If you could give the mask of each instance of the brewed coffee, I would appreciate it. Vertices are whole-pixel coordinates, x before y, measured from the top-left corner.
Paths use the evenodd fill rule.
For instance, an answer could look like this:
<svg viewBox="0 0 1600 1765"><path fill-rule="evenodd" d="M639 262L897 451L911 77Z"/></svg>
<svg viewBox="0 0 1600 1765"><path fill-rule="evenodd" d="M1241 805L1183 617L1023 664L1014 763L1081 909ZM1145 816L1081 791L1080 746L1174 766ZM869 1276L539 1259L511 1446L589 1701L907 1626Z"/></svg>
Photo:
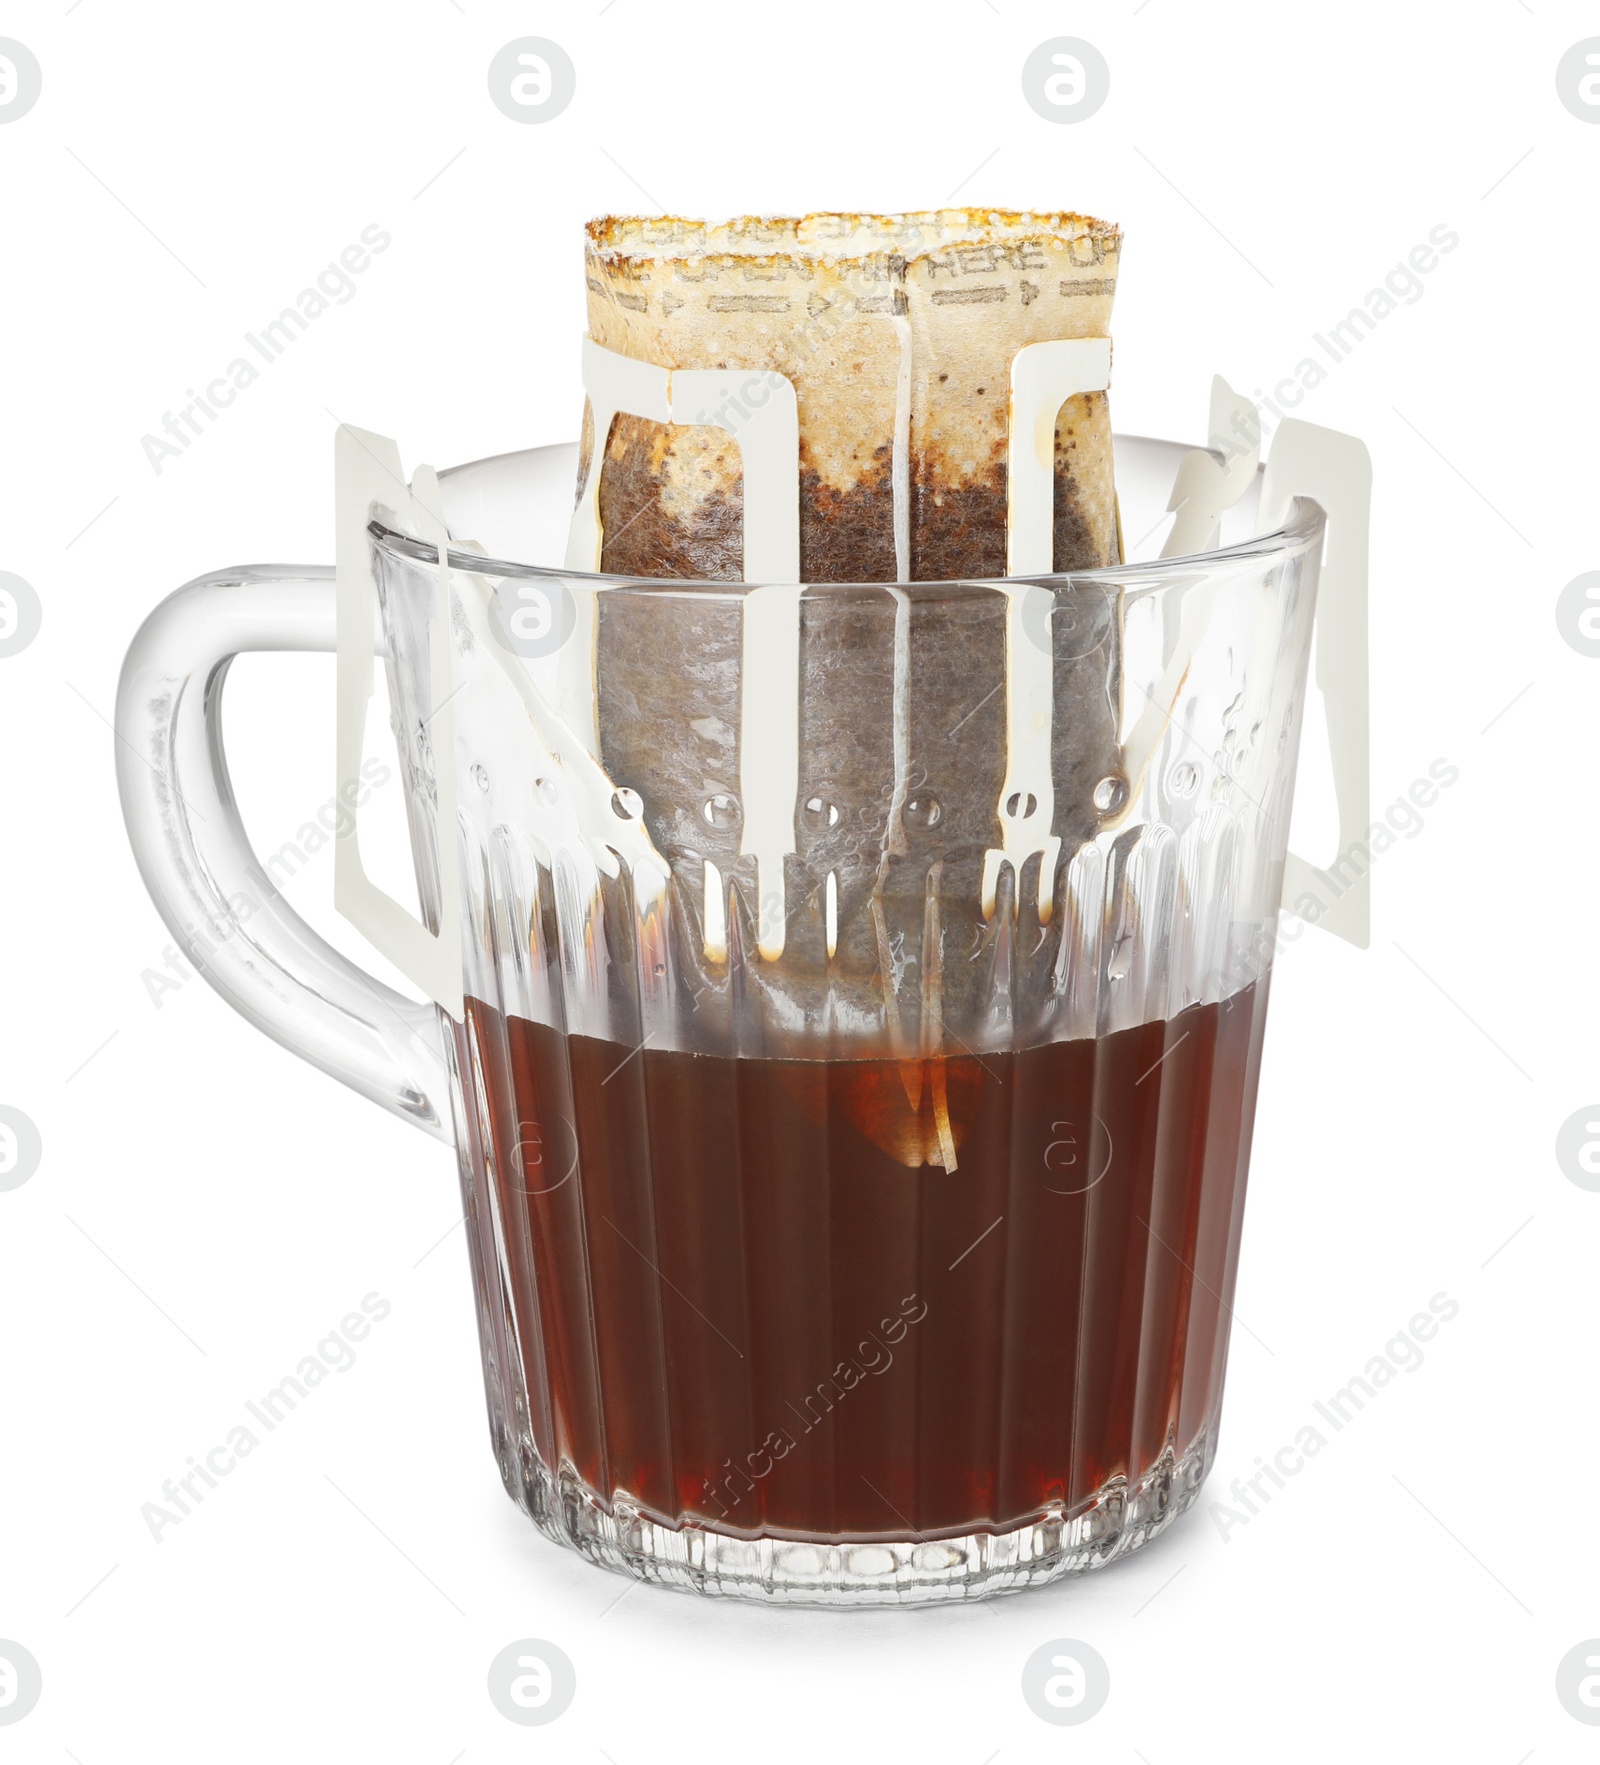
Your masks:
<svg viewBox="0 0 1600 1765"><path fill-rule="evenodd" d="M641 1048L558 1032L469 999L462 1054L481 1074L504 1272L543 1462L661 1523L823 1541L956 1535L1076 1511L1119 1480L1131 1488L1197 1449L1218 1402L1267 991L1263 982L1160 1023L1012 1052L907 1061L742 1059ZM958 1142L955 1171L919 1156L943 1130Z"/></svg>

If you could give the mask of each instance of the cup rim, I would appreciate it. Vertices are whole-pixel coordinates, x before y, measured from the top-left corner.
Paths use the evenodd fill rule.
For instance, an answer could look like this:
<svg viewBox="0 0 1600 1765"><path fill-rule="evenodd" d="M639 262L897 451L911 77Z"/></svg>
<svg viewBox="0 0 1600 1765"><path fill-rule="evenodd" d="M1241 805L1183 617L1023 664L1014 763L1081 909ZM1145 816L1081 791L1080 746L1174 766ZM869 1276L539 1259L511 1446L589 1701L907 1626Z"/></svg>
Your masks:
<svg viewBox="0 0 1600 1765"><path fill-rule="evenodd" d="M1296 496L1284 521L1270 532L1213 551L1079 570L1000 577L966 577L934 580L807 583L792 585L817 595L900 589L925 597L942 590L999 590L1024 584L1056 589L1098 585L1153 586L1175 574L1192 575L1197 568L1213 569L1309 548L1322 541L1327 515L1313 499ZM605 572L590 572L491 557L459 549L453 542L446 548L448 568L470 574L540 580L560 580L597 589L632 589L702 596L738 596L767 584L704 578L649 577ZM378 548L391 556L437 566L439 548L389 524L375 515L366 528ZM1128 435L1130 441L1159 439Z"/></svg>

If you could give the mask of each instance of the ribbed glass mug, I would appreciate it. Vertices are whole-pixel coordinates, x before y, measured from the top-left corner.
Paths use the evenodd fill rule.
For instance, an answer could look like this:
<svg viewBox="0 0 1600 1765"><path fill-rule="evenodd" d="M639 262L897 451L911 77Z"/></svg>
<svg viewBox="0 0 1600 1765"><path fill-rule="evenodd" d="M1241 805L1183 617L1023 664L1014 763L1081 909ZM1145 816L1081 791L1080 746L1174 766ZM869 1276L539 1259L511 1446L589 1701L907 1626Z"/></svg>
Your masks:
<svg viewBox="0 0 1600 1765"><path fill-rule="evenodd" d="M976 1597L1094 1567L1153 1538L1194 1500L1215 1451L1254 1104L1324 528L1321 508L1298 500L1275 531L1197 556L1024 581L808 587L612 580L515 560L558 556L574 458L570 447L482 462L441 477L449 552L380 520L371 527L384 657L426 921L460 903L460 1012L403 999L340 958L285 906L243 837L221 757L219 680L237 651L335 646L330 571L229 571L180 589L147 623L130 652L118 706L124 810L147 883L169 923L218 990L281 1041L458 1146L495 1455L508 1491L547 1535L623 1572L706 1593L805 1603L889 1604ZM1180 448L1119 440L1117 473L1128 531L1157 526ZM448 660L451 744L437 745L440 644Z"/></svg>

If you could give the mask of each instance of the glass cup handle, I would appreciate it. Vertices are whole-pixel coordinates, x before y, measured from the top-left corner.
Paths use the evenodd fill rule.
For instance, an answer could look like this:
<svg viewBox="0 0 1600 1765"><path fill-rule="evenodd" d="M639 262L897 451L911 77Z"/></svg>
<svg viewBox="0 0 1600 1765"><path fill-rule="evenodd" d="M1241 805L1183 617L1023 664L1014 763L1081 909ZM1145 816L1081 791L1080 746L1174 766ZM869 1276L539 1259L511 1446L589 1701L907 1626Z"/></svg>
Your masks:
<svg viewBox="0 0 1600 1765"><path fill-rule="evenodd" d="M249 651L336 652L336 595L333 569L252 566L212 573L179 588L150 614L133 640L122 669L116 707L118 785L125 821L142 877L162 917L194 968L240 1013L283 1045L368 1097L446 1141L453 1140L448 1111L449 1073L436 1008L404 997L344 958L288 906L248 842L229 780L221 727L222 688L233 657Z"/></svg>

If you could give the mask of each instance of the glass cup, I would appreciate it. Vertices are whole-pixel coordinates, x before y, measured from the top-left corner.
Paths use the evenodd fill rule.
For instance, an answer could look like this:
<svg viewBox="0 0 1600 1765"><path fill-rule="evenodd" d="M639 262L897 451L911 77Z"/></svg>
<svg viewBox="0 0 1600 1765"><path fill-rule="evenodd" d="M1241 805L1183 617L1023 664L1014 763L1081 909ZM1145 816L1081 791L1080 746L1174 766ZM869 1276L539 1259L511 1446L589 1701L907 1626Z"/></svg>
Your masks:
<svg viewBox="0 0 1600 1765"><path fill-rule="evenodd" d="M421 1004L381 985L327 947L284 903L245 839L226 776L217 687L240 650L335 648L333 572L251 569L199 579L158 607L130 649L118 706L125 817L147 886L197 968L267 1033L458 1147L494 1452L507 1490L544 1533L614 1570L703 1593L813 1604L900 1604L980 1596L1098 1566L1150 1540L1194 1501L1216 1448L1245 1182L1325 521L1304 499L1272 533L1251 538L1255 491L1228 514L1220 550L1028 580L807 587L614 579L559 569L576 450L557 447L442 474L446 548L377 518L367 534L424 922L459 930L460 1000ZM1181 447L1120 438L1117 475L1127 532L1157 528Z"/></svg>

